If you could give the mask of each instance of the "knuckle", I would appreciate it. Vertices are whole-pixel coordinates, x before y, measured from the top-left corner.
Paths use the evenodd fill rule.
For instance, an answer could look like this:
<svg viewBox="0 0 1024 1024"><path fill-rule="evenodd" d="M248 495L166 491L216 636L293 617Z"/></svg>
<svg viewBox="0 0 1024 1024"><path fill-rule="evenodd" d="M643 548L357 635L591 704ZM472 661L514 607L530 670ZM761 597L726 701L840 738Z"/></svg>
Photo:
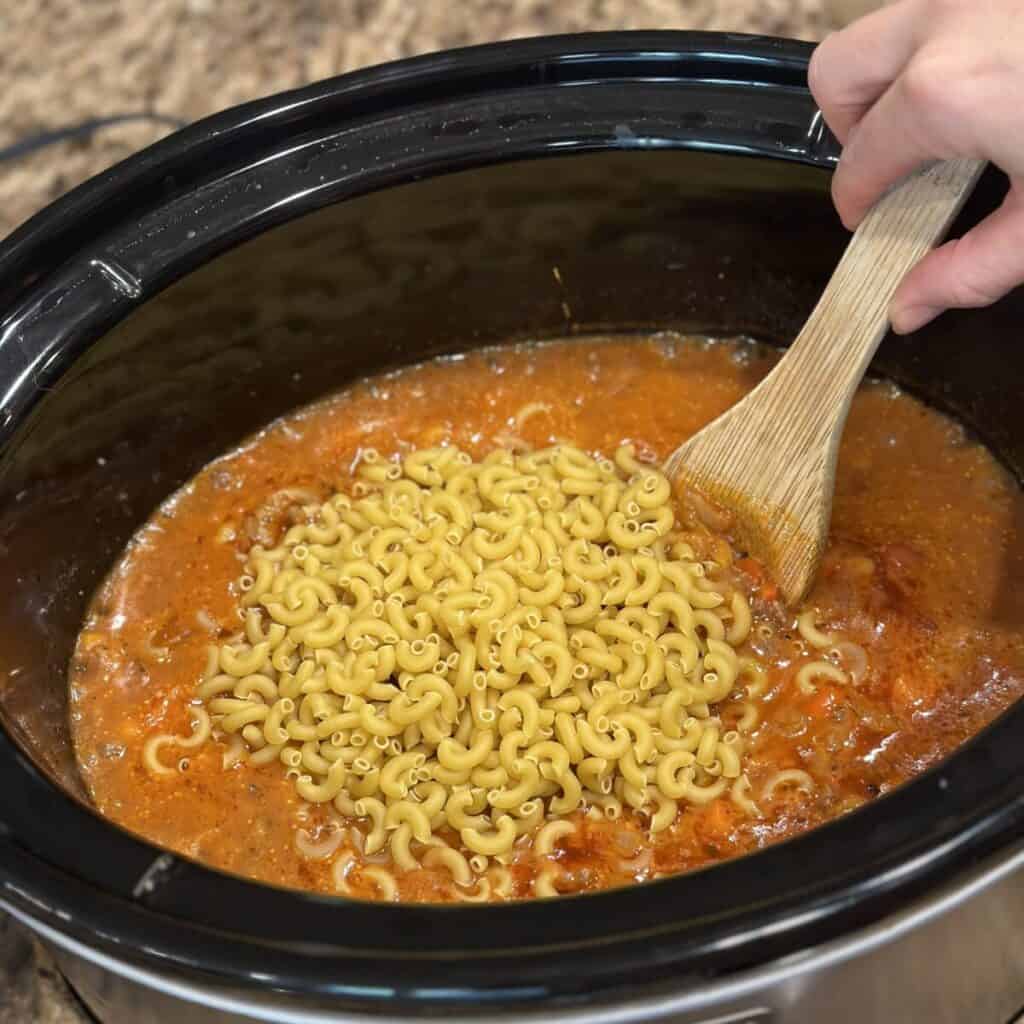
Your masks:
<svg viewBox="0 0 1024 1024"><path fill-rule="evenodd" d="M965 248L961 241L954 243L948 266L961 272L950 275L948 297L951 305L957 308L975 308L989 305L997 300L1002 293L998 286L997 275L986 276L984 265L969 257L961 263L965 255ZM963 270L964 265L971 269Z"/></svg>
<svg viewBox="0 0 1024 1024"><path fill-rule="evenodd" d="M925 0L924 4L926 15L933 19L938 16L953 14L962 14L965 7L964 0Z"/></svg>
<svg viewBox="0 0 1024 1024"><path fill-rule="evenodd" d="M985 51L963 47L951 46L947 44L934 43L924 46L910 62L902 75L900 82L905 97L912 105L929 112L934 111L943 114L958 114L975 102L975 87L991 77L995 65L993 56Z"/></svg>
<svg viewBox="0 0 1024 1024"><path fill-rule="evenodd" d="M961 278L953 282L950 297L955 308L974 308L986 306L996 301L999 296L993 288L984 282L974 281L968 278Z"/></svg>
<svg viewBox="0 0 1024 1024"><path fill-rule="evenodd" d="M932 115L941 114L946 108L950 94L949 70L945 63L933 58L923 57L910 63L901 80L901 87L908 105L918 111Z"/></svg>

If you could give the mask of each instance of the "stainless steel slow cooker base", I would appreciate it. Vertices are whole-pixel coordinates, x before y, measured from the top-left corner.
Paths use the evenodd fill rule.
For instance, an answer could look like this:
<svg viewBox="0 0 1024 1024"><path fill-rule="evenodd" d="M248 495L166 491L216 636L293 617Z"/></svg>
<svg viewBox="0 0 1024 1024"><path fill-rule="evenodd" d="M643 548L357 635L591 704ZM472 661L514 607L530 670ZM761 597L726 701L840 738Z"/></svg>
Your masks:
<svg viewBox="0 0 1024 1024"><path fill-rule="evenodd" d="M941 1024L1003 1024L1016 1020L1024 998L1024 877L1023 844L978 868L971 877L872 928L749 973L686 992L670 992L625 1003L516 1013L515 1021L560 1024L779 1024L895 1022ZM350 1024L418 1019L399 1015L368 1016L289 1006L287 998L195 984L111 960L18 912L17 916L44 939L66 977L102 1024L243 1024L272 1021L282 1024ZM457 1016L458 1024L476 1024L501 1019L502 1014Z"/></svg>

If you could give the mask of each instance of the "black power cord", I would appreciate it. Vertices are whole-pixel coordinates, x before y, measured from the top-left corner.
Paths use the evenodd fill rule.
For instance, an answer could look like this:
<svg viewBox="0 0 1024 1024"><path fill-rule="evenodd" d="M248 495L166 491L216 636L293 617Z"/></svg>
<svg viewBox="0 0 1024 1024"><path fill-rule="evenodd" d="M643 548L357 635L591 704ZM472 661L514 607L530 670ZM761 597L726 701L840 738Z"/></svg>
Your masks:
<svg viewBox="0 0 1024 1024"><path fill-rule="evenodd" d="M174 129L183 128L186 122L177 118L152 112L136 112L95 118L73 125L45 131L35 135L26 137L0 149L0 163L21 158L48 146L61 142L76 139L89 139L97 131L110 126L127 122L146 121L163 124Z"/></svg>

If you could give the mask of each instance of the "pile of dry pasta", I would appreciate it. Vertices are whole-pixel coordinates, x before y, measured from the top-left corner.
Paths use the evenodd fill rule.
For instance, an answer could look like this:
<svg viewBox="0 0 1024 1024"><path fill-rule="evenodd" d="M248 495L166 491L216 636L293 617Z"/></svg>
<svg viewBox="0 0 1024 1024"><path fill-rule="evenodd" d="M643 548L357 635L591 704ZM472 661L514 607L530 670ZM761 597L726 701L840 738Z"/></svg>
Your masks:
<svg viewBox="0 0 1024 1024"><path fill-rule="evenodd" d="M366 854L387 850L398 869L441 864L460 882L485 869L491 857L506 863L518 839L546 847L573 827L563 819L578 809L594 809L615 818L626 805L647 816L652 833L668 828L677 815L677 801L706 802L730 790L743 801L742 740L736 731L723 732L713 710L756 665L736 655L750 628L749 604L738 590L723 591L677 531L669 481L624 446L610 462L562 445L519 455L500 449L478 462L454 447L418 451L393 461L364 450L351 494L337 493L287 531L277 547L252 547L239 585L245 616L244 639L214 648L199 693L217 730L243 738L250 762L282 764L302 797L367 822Z"/></svg>

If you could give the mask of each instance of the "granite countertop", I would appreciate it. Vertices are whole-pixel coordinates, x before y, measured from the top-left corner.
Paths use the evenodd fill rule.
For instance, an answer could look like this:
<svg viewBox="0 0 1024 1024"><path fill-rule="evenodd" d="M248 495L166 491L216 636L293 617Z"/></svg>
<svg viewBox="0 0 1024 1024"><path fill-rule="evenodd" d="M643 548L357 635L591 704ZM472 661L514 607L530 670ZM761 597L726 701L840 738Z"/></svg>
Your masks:
<svg viewBox="0 0 1024 1024"><path fill-rule="evenodd" d="M4 148L37 133L109 115L150 111L189 122L237 103L370 64L442 48L543 33L598 29L683 28L724 29L816 39L849 11L879 0L561 0L308 0L162 0L157 4L144 0L17 0L0 6L0 82L0 238L61 193L163 135L169 128L147 121L118 124L10 161L1 159Z"/></svg>
<svg viewBox="0 0 1024 1024"><path fill-rule="evenodd" d="M63 192L165 134L168 128L149 122L126 122L13 159L4 159L4 150L25 137L103 116L146 111L187 122L244 101L366 65L443 48L544 33L610 29L675 28L721 29L815 39L879 0L563 0L557 4L542 0L273 0L41 0L16 2L0 8L0 82L0 238ZM9 919L0 914L0 1024L83 1024L88 1020L42 948Z"/></svg>
<svg viewBox="0 0 1024 1024"><path fill-rule="evenodd" d="M0 912L0 1024L88 1024L93 1020L82 1008L63 980L46 951L23 929L10 918Z"/></svg>

